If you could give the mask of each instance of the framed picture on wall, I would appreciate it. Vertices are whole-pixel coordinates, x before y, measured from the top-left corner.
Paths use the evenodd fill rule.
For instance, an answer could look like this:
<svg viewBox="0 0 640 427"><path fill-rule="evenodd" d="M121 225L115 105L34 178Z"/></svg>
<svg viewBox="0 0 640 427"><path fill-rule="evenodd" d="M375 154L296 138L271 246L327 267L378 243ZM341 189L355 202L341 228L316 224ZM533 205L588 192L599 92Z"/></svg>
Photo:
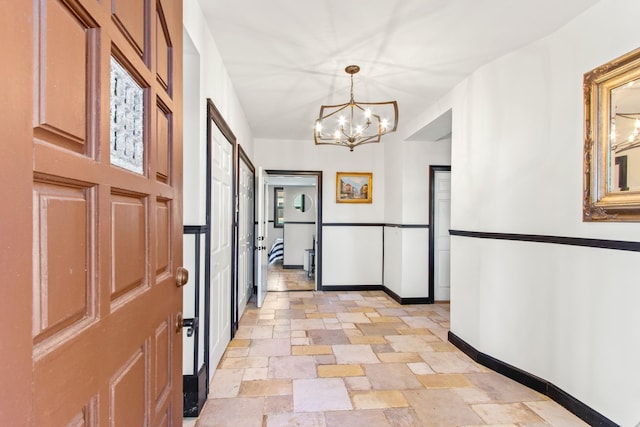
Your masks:
<svg viewBox="0 0 640 427"><path fill-rule="evenodd" d="M372 203L372 173L368 172L337 172L336 181L336 203Z"/></svg>

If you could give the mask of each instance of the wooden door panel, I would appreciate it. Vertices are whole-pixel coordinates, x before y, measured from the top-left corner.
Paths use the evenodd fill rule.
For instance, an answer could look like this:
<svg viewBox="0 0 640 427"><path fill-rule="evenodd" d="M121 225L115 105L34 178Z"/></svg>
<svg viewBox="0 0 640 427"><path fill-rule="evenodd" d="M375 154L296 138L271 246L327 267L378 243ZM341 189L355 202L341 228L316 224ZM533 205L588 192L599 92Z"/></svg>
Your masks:
<svg viewBox="0 0 640 427"><path fill-rule="evenodd" d="M156 234L157 238L156 243L156 283L161 281L163 277L170 276L172 273L170 269L171 249L172 244L171 233L171 202L166 200L158 199L156 206Z"/></svg>
<svg viewBox="0 0 640 427"><path fill-rule="evenodd" d="M34 259L33 304L33 326L34 344L38 343L92 315L96 311L92 304L95 292L92 288L93 264L90 259L90 249L95 236L88 223L92 206L89 190L85 188L36 182L34 186Z"/></svg>
<svg viewBox="0 0 640 427"><path fill-rule="evenodd" d="M148 340L136 350L111 380L109 388L109 418L111 427L124 426L145 426L149 424L149 405L148 401L149 367Z"/></svg>
<svg viewBox="0 0 640 427"><path fill-rule="evenodd" d="M156 66L157 78L159 82L166 91L170 93L171 83L169 79L171 74L170 64L171 46L168 36L169 32L166 26L166 20L160 7L157 11L156 20Z"/></svg>
<svg viewBox="0 0 640 427"><path fill-rule="evenodd" d="M112 241L111 245L112 251L111 256L112 264L111 269L112 273L111 300L115 300L127 293L146 284L147 246L147 237L146 198L128 195L112 194L111 206Z"/></svg>
<svg viewBox="0 0 640 427"><path fill-rule="evenodd" d="M116 25L140 57L143 58L145 51L145 36L146 32L145 23L148 22L145 15L145 10L149 10L148 3L149 0L140 1L122 0L111 0L111 4L112 18Z"/></svg>
<svg viewBox="0 0 640 427"><path fill-rule="evenodd" d="M171 151L171 132L170 134L172 116L167 107L158 99L156 114L157 127L155 143L156 157L156 176L159 182L168 183L170 158L169 154Z"/></svg>
<svg viewBox="0 0 640 427"><path fill-rule="evenodd" d="M93 97L87 91L90 74L92 78L96 71L95 65L86 59L96 53L96 36L95 23L80 17L81 11L70 9L68 5L57 0L41 0L40 5L40 18L38 28L38 59L39 71L38 76L37 111L35 123L39 130L51 133L49 141L80 153L85 153L87 122L87 102ZM72 74L68 73L70 68L77 70Z"/></svg>

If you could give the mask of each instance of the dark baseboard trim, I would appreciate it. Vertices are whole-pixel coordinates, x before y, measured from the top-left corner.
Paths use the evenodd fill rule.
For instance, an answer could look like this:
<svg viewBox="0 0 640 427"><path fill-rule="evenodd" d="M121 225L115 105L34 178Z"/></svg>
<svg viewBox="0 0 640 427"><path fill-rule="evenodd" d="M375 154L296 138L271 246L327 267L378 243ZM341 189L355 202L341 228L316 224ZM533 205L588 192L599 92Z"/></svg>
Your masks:
<svg viewBox="0 0 640 427"><path fill-rule="evenodd" d="M302 265L282 265L283 269L297 269L301 270L305 267Z"/></svg>
<svg viewBox="0 0 640 427"><path fill-rule="evenodd" d="M286 221L284 223L285 225L288 224L290 225L295 224L309 225L313 225L317 224L313 221Z"/></svg>
<svg viewBox="0 0 640 427"><path fill-rule="evenodd" d="M455 346L469 356L472 360L545 395L561 405L591 426L612 427L621 427L585 404L548 381L547 381L511 365L494 358L479 351L456 335L449 330L448 336L448 340Z"/></svg>
<svg viewBox="0 0 640 427"><path fill-rule="evenodd" d="M207 229L208 229L207 225L184 225L183 228L183 234L201 234L206 233Z"/></svg>
<svg viewBox="0 0 640 427"><path fill-rule="evenodd" d="M325 285L318 289L324 291L383 291L390 297L401 305L418 304L431 304L434 302L429 298L402 298L394 292L383 285L347 285L343 286L337 285Z"/></svg>
<svg viewBox="0 0 640 427"><path fill-rule="evenodd" d="M337 285L325 285L321 287L323 291L375 291L384 290L384 287L381 285L347 285L343 286Z"/></svg>
<svg viewBox="0 0 640 427"><path fill-rule="evenodd" d="M606 249L630 251L640 252L640 242L596 239L555 236L524 234L501 233L489 232L481 232L457 230L450 230L450 235L455 236L500 240L506 240L528 242L547 243L587 247Z"/></svg>
<svg viewBox="0 0 640 427"><path fill-rule="evenodd" d="M393 291L387 287L383 286L383 291L389 296L397 302L402 305L419 304L430 304L434 302L428 297L424 298L405 298L401 297Z"/></svg>

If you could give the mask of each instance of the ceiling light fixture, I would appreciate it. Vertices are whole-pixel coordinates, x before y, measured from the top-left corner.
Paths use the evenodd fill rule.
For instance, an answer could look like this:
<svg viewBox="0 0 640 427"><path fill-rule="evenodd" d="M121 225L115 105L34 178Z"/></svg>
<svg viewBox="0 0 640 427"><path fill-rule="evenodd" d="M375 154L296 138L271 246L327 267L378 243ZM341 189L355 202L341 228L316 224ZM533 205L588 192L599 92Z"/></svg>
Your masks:
<svg viewBox="0 0 640 427"><path fill-rule="evenodd" d="M382 102L355 102L353 92L353 75L360 71L360 67L356 65L350 65L345 68L345 72L349 74L351 79L350 102L338 105L321 105L319 116L315 122L314 139L316 145L324 144L348 147L351 151L359 145L370 143L378 143L383 135L396 131L398 122L398 107L396 101Z"/></svg>

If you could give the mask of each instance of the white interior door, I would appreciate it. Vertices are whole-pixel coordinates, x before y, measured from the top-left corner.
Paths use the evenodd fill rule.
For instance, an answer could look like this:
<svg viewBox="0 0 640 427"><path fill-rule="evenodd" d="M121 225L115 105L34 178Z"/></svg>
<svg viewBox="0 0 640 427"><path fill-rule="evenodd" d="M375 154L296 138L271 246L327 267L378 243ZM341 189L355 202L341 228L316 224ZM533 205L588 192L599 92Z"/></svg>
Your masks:
<svg viewBox="0 0 640 427"><path fill-rule="evenodd" d="M230 339L231 323L231 296L232 289L231 270L232 262L231 258L232 250L232 191L233 169L233 147L218 127L216 123L212 120L210 124L211 132L211 241L210 255L211 257L210 290L211 311L210 318L210 372L214 372L216 366L223 354Z"/></svg>
<svg viewBox="0 0 640 427"><path fill-rule="evenodd" d="M451 208L451 171L435 171L434 222L434 256L434 295L436 301L448 301L450 298L450 237L449 232L450 228Z"/></svg>
<svg viewBox="0 0 640 427"><path fill-rule="evenodd" d="M261 307L267 292L267 275L268 261L267 234L268 230L267 223L268 219L267 202L268 188L267 175L263 168L259 166L257 176L257 190L258 194L257 213L257 220L258 224L256 248L257 248L257 258L256 262L257 272L257 292L256 301L257 307Z"/></svg>
<svg viewBox="0 0 640 427"><path fill-rule="evenodd" d="M254 208L253 204L254 196L254 173L244 161L240 161L239 181L238 196L239 200L238 241L238 313L240 317L245 309L253 287L253 256L254 252L253 248L254 224Z"/></svg>

